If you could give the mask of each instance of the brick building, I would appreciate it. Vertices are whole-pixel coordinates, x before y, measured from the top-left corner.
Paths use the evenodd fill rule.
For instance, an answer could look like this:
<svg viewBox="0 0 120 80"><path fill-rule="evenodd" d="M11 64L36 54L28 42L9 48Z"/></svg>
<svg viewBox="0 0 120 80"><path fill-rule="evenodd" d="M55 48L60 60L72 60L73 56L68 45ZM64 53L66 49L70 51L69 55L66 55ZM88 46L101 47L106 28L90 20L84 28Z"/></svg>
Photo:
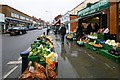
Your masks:
<svg viewBox="0 0 120 80"><path fill-rule="evenodd" d="M31 26L33 21L32 17L18 10L7 5L2 5L1 3L0 8L0 13L4 14L5 16L5 29L4 27L5 31L9 28L8 27L22 26L25 27L23 26L27 27Z"/></svg>

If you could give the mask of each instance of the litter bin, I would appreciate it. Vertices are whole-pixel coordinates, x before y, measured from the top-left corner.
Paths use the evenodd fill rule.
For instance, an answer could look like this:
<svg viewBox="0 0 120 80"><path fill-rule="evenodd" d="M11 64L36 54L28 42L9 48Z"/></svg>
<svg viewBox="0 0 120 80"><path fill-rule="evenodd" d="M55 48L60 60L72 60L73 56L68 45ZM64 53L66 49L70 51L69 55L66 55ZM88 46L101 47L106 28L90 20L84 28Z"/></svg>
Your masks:
<svg viewBox="0 0 120 80"><path fill-rule="evenodd" d="M22 73L25 71L28 66L28 59L29 51L24 51L20 53L20 54L22 58Z"/></svg>

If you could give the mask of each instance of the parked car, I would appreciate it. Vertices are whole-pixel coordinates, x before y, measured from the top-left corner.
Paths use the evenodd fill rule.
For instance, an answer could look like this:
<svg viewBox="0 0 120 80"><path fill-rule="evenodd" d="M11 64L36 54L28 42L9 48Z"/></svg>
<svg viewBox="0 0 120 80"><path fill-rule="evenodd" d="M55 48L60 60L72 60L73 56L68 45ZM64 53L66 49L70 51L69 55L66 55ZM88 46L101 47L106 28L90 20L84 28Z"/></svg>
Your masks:
<svg viewBox="0 0 120 80"><path fill-rule="evenodd" d="M38 29L38 27L34 27L34 29Z"/></svg>
<svg viewBox="0 0 120 80"><path fill-rule="evenodd" d="M41 30L42 28L43 27L38 27L38 30Z"/></svg>
<svg viewBox="0 0 120 80"><path fill-rule="evenodd" d="M35 30L33 29L35 28L32 27L28 28L28 30Z"/></svg>
<svg viewBox="0 0 120 80"><path fill-rule="evenodd" d="M27 33L27 32L25 27L12 27L14 28L10 28L8 31L10 35L18 35Z"/></svg>
<svg viewBox="0 0 120 80"><path fill-rule="evenodd" d="M7 33L11 33L10 32L13 27L8 27L7 32Z"/></svg>

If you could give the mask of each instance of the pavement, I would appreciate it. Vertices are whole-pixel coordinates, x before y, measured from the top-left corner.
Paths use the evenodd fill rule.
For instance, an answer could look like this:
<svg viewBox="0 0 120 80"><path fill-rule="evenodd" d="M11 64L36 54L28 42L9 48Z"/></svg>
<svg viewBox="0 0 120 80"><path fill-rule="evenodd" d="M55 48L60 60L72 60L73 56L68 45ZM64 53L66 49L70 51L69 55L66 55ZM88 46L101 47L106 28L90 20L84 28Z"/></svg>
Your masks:
<svg viewBox="0 0 120 80"><path fill-rule="evenodd" d="M55 49L55 50L58 54L59 58L58 63L58 79L68 79L66 78L71 79L69 78L74 79L81 79L94 80L99 79L104 80L108 79L106 80L118 80L118 77L120 80L120 64L115 63L112 61L90 50L85 48L86 47L81 47L77 45L75 41L73 41L67 40L65 37L65 41L64 44L61 44L60 37L60 35L54 35L54 34L52 31L51 34L48 34L53 37L53 42Z"/></svg>

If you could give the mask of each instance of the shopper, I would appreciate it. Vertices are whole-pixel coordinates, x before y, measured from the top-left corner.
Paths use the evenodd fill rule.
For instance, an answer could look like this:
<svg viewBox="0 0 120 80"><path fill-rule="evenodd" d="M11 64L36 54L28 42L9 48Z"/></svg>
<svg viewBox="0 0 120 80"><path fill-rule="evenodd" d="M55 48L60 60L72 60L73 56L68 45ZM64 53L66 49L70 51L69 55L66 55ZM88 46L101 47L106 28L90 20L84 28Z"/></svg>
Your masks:
<svg viewBox="0 0 120 80"><path fill-rule="evenodd" d="M76 34L77 34L76 37L78 39L82 37L83 35L83 30L84 26L81 24L80 24L77 29Z"/></svg>
<svg viewBox="0 0 120 80"><path fill-rule="evenodd" d="M60 29L61 39L62 44L64 44L64 37L66 33L66 31L65 24L62 24Z"/></svg>
<svg viewBox="0 0 120 80"><path fill-rule="evenodd" d="M98 24L96 22L94 26L95 28L95 32L97 32L100 28Z"/></svg>
<svg viewBox="0 0 120 80"><path fill-rule="evenodd" d="M48 25L47 28L47 36L49 32L50 31L50 27Z"/></svg>
<svg viewBox="0 0 120 80"><path fill-rule="evenodd" d="M87 27L87 32L89 35L92 31L93 33L91 23L89 23L89 25Z"/></svg>

